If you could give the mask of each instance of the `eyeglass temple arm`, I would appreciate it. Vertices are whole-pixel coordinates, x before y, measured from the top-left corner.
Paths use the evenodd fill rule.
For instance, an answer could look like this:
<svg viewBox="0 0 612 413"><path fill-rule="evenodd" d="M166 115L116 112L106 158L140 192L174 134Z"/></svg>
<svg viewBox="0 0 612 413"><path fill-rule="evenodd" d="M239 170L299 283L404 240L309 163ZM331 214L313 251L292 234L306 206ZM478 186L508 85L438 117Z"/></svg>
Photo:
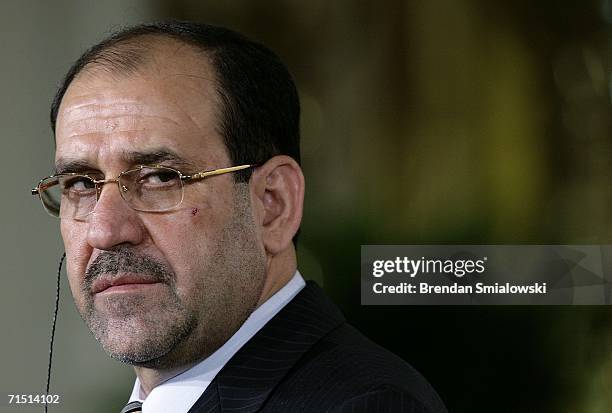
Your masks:
<svg viewBox="0 0 612 413"><path fill-rule="evenodd" d="M31 189L31 195L39 195L40 193L41 186L44 179L39 182L39 183L35 188ZM42 190L49 188L47 187L51 186L53 185L48 185L41 189L44 189Z"/></svg>
<svg viewBox="0 0 612 413"><path fill-rule="evenodd" d="M225 168L222 168L210 171L205 171L201 172L191 175L183 175L181 178L184 180L189 180L200 179L212 176L224 174L246 169L252 167L256 166L256 164L249 164L247 165L242 165Z"/></svg>

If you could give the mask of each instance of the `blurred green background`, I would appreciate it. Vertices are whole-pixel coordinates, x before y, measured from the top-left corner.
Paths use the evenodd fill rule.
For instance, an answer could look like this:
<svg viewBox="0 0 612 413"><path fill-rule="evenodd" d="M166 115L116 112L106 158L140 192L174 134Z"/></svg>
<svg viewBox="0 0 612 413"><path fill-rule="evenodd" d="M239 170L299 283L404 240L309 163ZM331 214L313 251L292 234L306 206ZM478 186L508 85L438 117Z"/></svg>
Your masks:
<svg viewBox="0 0 612 413"><path fill-rule="evenodd" d="M300 242L300 267L305 277L318 280L344 311L348 319L367 335L416 366L438 390L451 412L569 412L602 413L612 411L612 313L605 307L361 307L359 301L360 244L611 244L612 158L612 0L570 1L482 0L360 1L232 0L221 2L188 0L30 1L4 0L0 5L2 170L7 188L3 193L0 250L2 256L0 388L2 399L9 393L40 393L44 387L55 273L62 247L57 224L29 194L29 189L52 169L53 145L47 111L59 79L82 51L121 25L171 17L220 24L242 32L276 50L295 77L302 100L303 166L307 180L306 207ZM131 369L105 357L75 311L64 280L57 335L52 391L63 396L63 407L49 411L78 412L84 402L91 413L117 411L128 398L134 378ZM0 411L29 411L7 408L3 399Z"/></svg>

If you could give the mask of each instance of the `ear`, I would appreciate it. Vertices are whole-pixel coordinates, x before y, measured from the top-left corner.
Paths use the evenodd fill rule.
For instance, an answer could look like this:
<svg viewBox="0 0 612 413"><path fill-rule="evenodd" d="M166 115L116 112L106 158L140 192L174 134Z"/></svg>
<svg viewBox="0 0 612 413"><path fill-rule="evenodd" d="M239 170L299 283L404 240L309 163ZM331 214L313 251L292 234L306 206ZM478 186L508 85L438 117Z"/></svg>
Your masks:
<svg viewBox="0 0 612 413"><path fill-rule="evenodd" d="M251 190L253 199L257 206L257 212L256 220L260 226L262 239L266 252L271 255L275 255L291 246L293 237L298 230L302 219L305 184L301 168L293 158L283 155L273 157L262 165L257 167L251 177Z"/></svg>

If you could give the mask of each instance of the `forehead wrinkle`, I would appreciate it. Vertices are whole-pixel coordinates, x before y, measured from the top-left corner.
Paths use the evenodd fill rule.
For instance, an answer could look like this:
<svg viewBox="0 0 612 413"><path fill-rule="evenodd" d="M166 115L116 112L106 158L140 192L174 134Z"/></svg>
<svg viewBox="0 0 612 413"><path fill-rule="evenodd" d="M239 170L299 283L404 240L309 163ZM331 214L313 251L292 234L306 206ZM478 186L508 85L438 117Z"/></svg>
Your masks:
<svg viewBox="0 0 612 413"><path fill-rule="evenodd" d="M163 117L159 113L164 113L167 109L162 104L149 102L145 104L131 100L118 98L102 98L98 95L93 96L88 96L84 99L80 97L74 98L71 97L69 106L62 109L61 113L62 121L67 122L82 120L90 118L105 118L126 116L159 117ZM164 118L175 123L171 118ZM84 100L80 104L78 100Z"/></svg>
<svg viewBox="0 0 612 413"><path fill-rule="evenodd" d="M86 138L84 139L92 138L94 139L110 135L114 133L120 133L126 138L131 140L133 139L137 139L142 136L143 133L151 130L152 129L132 129L118 130L116 129L107 133L103 131L96 131L81 133L75 133L67 136L63 139L73 139Z"/></svg>
<svg viewBox="0 0 612 413"><path fill-rule="evenodd" d="M132 99L128 99L101 97L98 95L82 94L84 95L72 96L70 98L71 102L71 106L65 109L66 113L85 108L92 108L92 110L103 110L108 107L113 107L116 109L122 108L125 112L130 110L137 111L141 110L145 107L142 103L133 101Z"/></svg>
<svg viewBox="0 0 612 413"><path fill-rule="evenodd" d="M120 116L95 116L85 117L68 121L64 128L66 137L70 138L92 134L105 134L125 132L144 132L153 129L153 126L148 126L147 119L153 119L159 122L176 126L180 126L179 123L170 118L162 116L144 115L122 115ZM156 123L155 128L157 129L160 125Z"/></svg>

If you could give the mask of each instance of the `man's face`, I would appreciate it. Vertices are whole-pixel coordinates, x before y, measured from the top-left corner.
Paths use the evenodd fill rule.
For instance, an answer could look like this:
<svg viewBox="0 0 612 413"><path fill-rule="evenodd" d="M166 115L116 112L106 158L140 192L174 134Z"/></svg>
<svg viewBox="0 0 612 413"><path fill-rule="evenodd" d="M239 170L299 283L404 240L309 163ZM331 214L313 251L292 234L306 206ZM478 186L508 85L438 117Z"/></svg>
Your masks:
<svg viewBox="0 0 612 413"><path fill-rule="evenodd" d="M106 184L92 213L83 220L61 219L61 230L66 249L68 278L77 309L105 350L122 361L141 366L171 367L195 361L211 353L235 331L254 308L260 297L265 277L265 253L251 213L249 185L234 183L231 173L184 185L184 200L176 209L161 213L137 212L121 198L117 184ZM158 45L157 58L137 73L126 75L112 74L99 69L88 69L73 81L62 101L56 127L56 165L64 172L97 172L109 179L139 164L162 164L189 174L232 165L218 131L219 108L213 85L214 74L209 65L186 46Z"/></svg>

